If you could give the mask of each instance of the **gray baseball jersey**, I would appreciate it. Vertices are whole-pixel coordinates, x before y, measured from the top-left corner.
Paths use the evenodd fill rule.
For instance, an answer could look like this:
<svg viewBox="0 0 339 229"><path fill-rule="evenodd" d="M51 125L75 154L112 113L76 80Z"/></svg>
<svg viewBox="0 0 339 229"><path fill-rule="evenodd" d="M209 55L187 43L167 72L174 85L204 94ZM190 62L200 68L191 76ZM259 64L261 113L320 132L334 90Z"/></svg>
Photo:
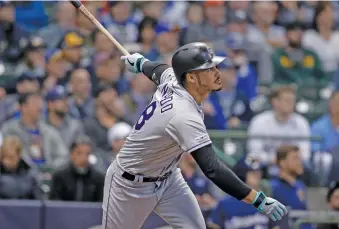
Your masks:
<svg viewBox="0 0 339 229"><path fill-rule="evenodd" d="M165 173L172 170L176 167L181 156L185 152L191 152L211 143L210 139L203 121L204 116L200 105L197 104L194 99L177 81L172 68L169 68L162 73L157 90L153 96L152 102L147 106L127 138L123 147L117 156L117 162L124 170L134 174L141 174L154 177L163 175Z"/></svg>

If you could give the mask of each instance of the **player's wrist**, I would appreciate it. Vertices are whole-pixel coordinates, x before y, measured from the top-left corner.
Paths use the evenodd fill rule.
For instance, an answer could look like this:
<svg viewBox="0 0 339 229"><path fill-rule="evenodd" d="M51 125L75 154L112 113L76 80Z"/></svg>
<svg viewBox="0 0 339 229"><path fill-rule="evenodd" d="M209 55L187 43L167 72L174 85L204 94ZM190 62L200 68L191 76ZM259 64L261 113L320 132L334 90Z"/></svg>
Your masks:
<svg viewBox="0 0 339 229"><path fill-rule="evenodd" d="M252 205L256 208L259 209L260 205L265 201L266 197L264 193L260 191L261 192L257 192L256 196L253 202L252 201Z"/></svg>

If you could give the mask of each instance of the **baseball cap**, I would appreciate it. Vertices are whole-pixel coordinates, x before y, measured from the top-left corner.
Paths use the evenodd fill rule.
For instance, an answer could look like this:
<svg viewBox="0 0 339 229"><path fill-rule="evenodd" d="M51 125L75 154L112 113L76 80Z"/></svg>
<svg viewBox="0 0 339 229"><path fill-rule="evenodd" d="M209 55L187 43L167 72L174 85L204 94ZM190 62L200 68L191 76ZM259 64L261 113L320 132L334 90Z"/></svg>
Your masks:
<svg viewBox="0 0 339 229"><path fill-rule="evenodd" d="M124 122L119 122L111 127L108 131L108 137L107 139L110 144L113 140L120 140L124 139L128 136L132 129L132 127L128 124Z"/></svg>
<svg viewBox="0 0 339 229"><path fill-rule="evenodd" d="M40 49L46 48L47 46L43 39L41 37L37 36L33 36L28 39L28 42L26 47L26 51L32 51Z"/></svg>
<svg viewBox="0 0 339 229"><path fill-rule="evenodd" d="M218 69L221 70L225 70L235 68L235 64L233 60L231 58L227 57L227 55L223 52L219 52L221 53L216 52L216 55L221 56L226 56L226 58L222 62L217 65Z"/></svg>
<svg viewBox="0 0 339 229"><path fill-rule="evenodd" d="M328 202L329 202L331 197L336 190L339 189L339 181L334 181L330 183L328 190L328 192L326 197Z"/></svg>
<svg viewBox="0 0 339 229"><path fill-rule="evenodd" d="M79 31L73 30L75 31L69 31L65 33L63 37L59 46L61 49L70 48L75 48L82 47L85 43L85 38Z"/></svg>
<svg viewBox="0 0 339 229"><path fill-rule="evenodd" d="M111 85L105 84L99 84L94 91L94 97L97 98L99 97L101 93L107 90L109 90L114 89L115 91L115 87Z"/></svg>
<svg viewBox="0 0 339 229"><path fill-rule="evenodd" d="M251 171L261 171L262 167L262 165L258 162L249 158L245 157L244 157L240 159L233 168L234 173L242 180L245 181L247 173Z"/></svg>
<svg viewBox="0 0 339 229"><path fill-rule="evenodd" d="M63 55L61 50L59 49L50 49L46 51L45 56L45 61L47 62L56 61L62 59L62 55Z"/></svg>
<svg viewBox="0 0 339 229"><path fill-rule="evenodd" d="M67 94L65 88L61 86L56 86L56 87L48 91L46 95L46 100L48 101L52 101L59 100L63 99L67 97Z"/></svg>
<svg viewBox="0 0 339 229"><path fill-rule="evenodd" d="M39 77L38 75L33 72L28 71L23 73L17 78L17 83L19 83L25 81L38 81Z"/></svg>
<svg viewBox="0 0 339 229"><path fill-rule="evenodd" d="M71 150L72 150L76 147L80 145L86 144L87 145L92 146L92 142L90 138L88 137L90 136L85 135L81 135L77 137L73 142L71 146Z"/></svg>
<svg viewBox="0 0 339 229"><path fill-rule="evenodd" d="M245 38L241 33L235 32L231 32L233 33L230 33L226 36L225 43L227 47L228 48L232 50L241 50L245 49Z"/></svg>
<svg viewBox="0 0 339 229"><path fill-rule="evenodd" d="M247 22L248 20L248 15L246 11L242 10L235 10L233 11L228 11L227 14L227 21L228 23L232 23Z"/></svg>

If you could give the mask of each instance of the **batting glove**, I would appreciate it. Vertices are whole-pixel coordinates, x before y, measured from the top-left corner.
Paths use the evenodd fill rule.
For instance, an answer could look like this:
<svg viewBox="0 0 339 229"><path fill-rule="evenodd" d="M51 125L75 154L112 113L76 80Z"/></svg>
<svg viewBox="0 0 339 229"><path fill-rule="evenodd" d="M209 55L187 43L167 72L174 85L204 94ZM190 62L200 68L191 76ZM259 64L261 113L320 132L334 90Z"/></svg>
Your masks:
<svg viewBox="0 0 339 229"><path fill-rule="evenodd" d="M288 212L286 207L278 201L272 198L266 197L264 193L263 192L259 192L256 197L255 202L254 200L253 204L257 209L260 212L268 216L274 221L281 220L286 213Z"/></svg>
<svg viewBox="0 0 339 229"><path fill-rule="evenodd" d="M121 56L121 60L123 60L124 61L126 66L128 70L129 71L133 73L141 73L142 71L142 65L147 61L149 60L145 58L145 57L138 53L134 53L134 54L126 56Z"/></svg>

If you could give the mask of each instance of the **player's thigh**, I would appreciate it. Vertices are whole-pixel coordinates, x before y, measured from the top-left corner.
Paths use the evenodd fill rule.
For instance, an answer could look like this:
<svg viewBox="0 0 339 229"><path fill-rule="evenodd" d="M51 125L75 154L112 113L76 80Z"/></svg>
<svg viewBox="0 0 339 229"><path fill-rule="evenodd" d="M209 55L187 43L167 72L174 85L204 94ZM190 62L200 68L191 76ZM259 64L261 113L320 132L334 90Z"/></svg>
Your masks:
<svg viewBox="0 0 339 229"><path fill-rule="evenodd" d="M152 211L156 203L156 199L151 197L145 198L138 198L129 196L121 185L117 183L116 179L117 174L112 169L108 169L105 182L104 194L103 209L102 225L102 229L140 229L144 222Z"/></svg>
<svg viewBox="0 0 339 229"><path fill-rule="evenodd" d="M205 222L201 211L197 201L193 193L184 180L181 174L176 174L173 180L162 196L154 211L159 215L175 229L206 229Z"/></svg>

